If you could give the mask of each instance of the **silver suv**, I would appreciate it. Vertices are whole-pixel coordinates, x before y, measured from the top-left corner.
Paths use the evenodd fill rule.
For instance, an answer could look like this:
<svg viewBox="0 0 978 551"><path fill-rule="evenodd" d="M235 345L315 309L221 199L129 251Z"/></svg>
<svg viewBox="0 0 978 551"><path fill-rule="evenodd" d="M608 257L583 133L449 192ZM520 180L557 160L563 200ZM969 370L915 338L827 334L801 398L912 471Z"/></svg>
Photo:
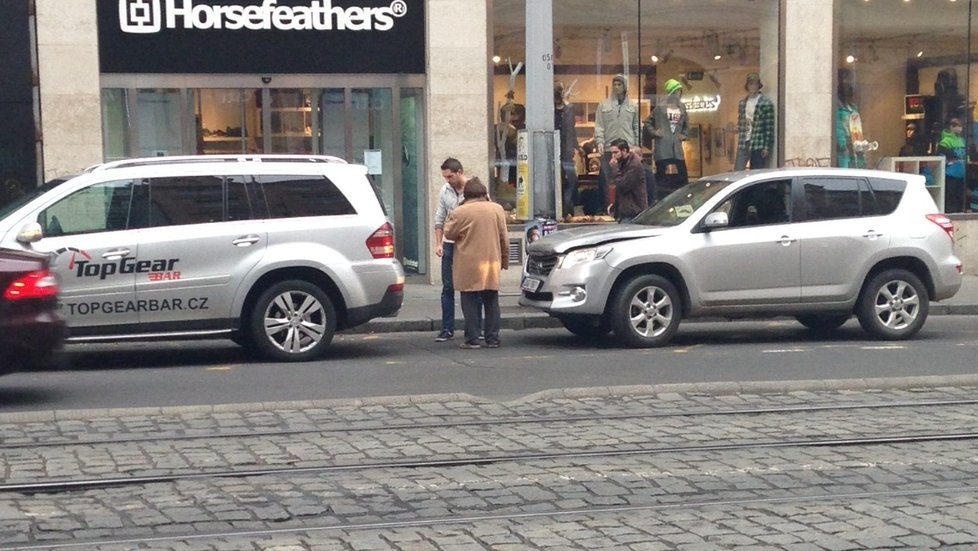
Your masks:
<svg viewBox="0 0 978 551"><path fill-rule="evenodd" d="M326 156L194 156L122 160L94 166L79 175L56 180L0 210L0 246L33 250L53 256L52 266L61 279L61 308L70 328L69 342L159 338L225 337L251 347L270 359L286 361L308 360L322 355L336 331L362 324L375 317L396 314L403 300L404 271L394 256L394 232L363 167Z"/></svg>
<svg viewBox="0 0 978 551"><path fill-rule="evenodd" d="M637 216L633 224L599 227L582 227L556 232L530 245L522 279L520 304L538 308L559 319L570 332L591 338L613 332L629 347L650 347L668 344L683 317L746 317L791 316L818 333L837 329L855 313L865 331L880 339L907 339L924 325L930 300L951 298L960 287L962 267L953 250L953 224L939 212L921 176L877 171L812 168L758 171L724 174L696 180Z"/></svg>

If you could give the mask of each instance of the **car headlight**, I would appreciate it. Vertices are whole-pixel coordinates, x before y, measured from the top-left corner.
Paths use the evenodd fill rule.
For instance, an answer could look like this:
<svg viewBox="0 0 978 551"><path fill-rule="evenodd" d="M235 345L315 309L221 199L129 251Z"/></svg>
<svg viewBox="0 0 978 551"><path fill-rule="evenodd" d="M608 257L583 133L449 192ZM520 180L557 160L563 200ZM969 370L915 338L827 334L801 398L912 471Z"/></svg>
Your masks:
<svg viewBox="0 0 978 551"><path fill-rule="evenodd" d="M613 249L612 247L594 247L575 250L559 257L557 267L558 269L565 268L569 268L584 263L605 258Z"/></svg>

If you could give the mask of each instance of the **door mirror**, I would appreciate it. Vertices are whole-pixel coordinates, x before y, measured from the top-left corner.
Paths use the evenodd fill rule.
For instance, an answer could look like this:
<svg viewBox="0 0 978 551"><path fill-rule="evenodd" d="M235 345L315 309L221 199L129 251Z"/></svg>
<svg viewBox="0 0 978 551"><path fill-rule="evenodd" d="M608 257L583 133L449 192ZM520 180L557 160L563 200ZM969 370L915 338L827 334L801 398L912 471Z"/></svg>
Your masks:
<svg viewBox="0 0 978 551"><path fill-rule="evenodd" d="M42 226L36 222L30 222L23 226L17 236L16 240L23 244L30 244L39 241L43 236Z"/></svg>
<svg viewBox="0 0 978 551"><path fill-rule="evenodd" d="M727 227L729 224L729 219L727 213L723 212L712 212L705 217L702 223L702 227L707 230Z"/></svg>

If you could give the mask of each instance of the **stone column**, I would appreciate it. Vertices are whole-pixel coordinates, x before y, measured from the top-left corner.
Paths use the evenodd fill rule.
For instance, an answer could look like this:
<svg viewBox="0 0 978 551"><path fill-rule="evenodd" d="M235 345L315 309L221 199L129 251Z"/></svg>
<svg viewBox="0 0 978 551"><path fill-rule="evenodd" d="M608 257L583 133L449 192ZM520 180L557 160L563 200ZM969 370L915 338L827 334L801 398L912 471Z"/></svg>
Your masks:
<svg viewBox="0 0 978 551"><path fill-rule="evenodd" d="M459 158L468 176L478 176L488 187L492 181L488 172L490 166L489 117L489 87L490 63L487 0L428 0L426 7L427 29L427 153L428 227L421 232L429 237L428 254L429 282L440 283L440 259L434 255L433 232L433 219L439 192L444 183L440 170L441 163L448 157Z"/></svg>
<svg viewBox="0 0 978 551"><path fill-rule="evenodd" d="M45 180L79 170L102 161L102 143L99 66L96 3L90 0L36 0L37 47L44 175Z"/></svg>
<svg viewBox="0 0 978 551"><path fill-rule="evenodd" d="M833 151L835 101L833 67L835 26L834 0L783 0L785 45L783 65L785 69L784 85L784 157L783 162L798 158L805 160L809 158L824 159L831 158Z"/></svg>

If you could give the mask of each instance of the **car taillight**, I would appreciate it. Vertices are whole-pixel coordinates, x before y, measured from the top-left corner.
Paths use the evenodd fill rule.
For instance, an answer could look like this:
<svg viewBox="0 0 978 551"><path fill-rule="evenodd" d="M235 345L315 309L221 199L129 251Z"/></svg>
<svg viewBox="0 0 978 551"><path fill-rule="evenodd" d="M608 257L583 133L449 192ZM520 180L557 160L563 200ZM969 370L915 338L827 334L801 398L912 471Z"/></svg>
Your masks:
<svg viewBox="0 0 978 551"><path fill-rule="evenodd" d="M10 284L3 293L6 300L23 300L48 298L57 296L59 289L56 277L47 269L32 272L17 279Z"/></svg>
<svg viewBox="0 0 978 551"><path fill-rule="evenodd" d="M954 237L954 229L953 222L949 218L942 214L927 214L926 218L939 226L944 230L953 241Z"/></svg>
<svg viewBox="0 0 978 551"><path fill-rule="evenodd" d="M374 259L390 258L394 258L394 235L393 228L390 223L386 223L375 231L366 241L366 245Z"/></svg>

